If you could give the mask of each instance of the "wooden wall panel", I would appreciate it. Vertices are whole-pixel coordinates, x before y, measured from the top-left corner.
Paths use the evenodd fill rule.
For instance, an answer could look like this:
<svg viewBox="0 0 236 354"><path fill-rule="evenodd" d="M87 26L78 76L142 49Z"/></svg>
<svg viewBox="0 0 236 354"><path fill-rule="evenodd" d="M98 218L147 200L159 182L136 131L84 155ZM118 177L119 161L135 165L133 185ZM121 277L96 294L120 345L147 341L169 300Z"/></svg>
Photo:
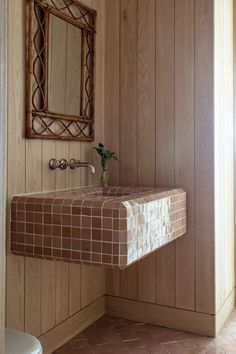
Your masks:
<svg viewBox="0 0 236 354"><path fill-rule="evenodd" d="M9 51L8 62L10 68L9 75L8 124L9 128L8 137L8 194L9 200L12 195L21 193L45 190L52 190L79 186L82 184L87 185L92 181L87 170L49 171L48 162L50 158L80 158L86 161L91 161L92 144L73 142L29 140L24 139L25 99L25 27L26 19L25 12L26 8L25 1L18 0L18 7L14 1L9 2L8 18L9 22L8 53ZM64 263L29 259L14 256L9 254L7 262L7 326L21 330L27 331L35 335L41 335L53 329L63 321L80 311L81 307L87 305L104 294L105 289L104 272L102 268L84 266L83 272L80 265L69 265ZM98 128L98 139L104 140L103 108L104 96L104 33L105 29L104 16L104 2L94 0L92 5L90 0L85 2L89 6L93 5L99 12L99 32L97 36L99 44L99 56L98 60L101 71L96 84L96 100L100 102L96 124ZM61 98L60 102L62 109L72 105L65 87L58 82L56 73L60 65L71 60L63 55L66 51L62 50L64 45L65 49L70 35L66 29L58 38L60 50L56 58L50 57L51 69L50 74Z"/></svg>
<svg viewBox="0 0 236 354"><path fill-rule="evenodd" d="M25 193L25 162L26 158L25 151L25 140L22 138L24 133L25 103L24 95L25 89L25 75L24 71L25 59L25 32L23 24L25 23L24 2L20 2L19 6L15 6L15 1L8 1L8 68L12 68L8 72L8 99L8 133L8 138L7 142L8 148L8 196L18 193ZM24 258L11 256L7 254L7 287L6 292L7 296L6 300L7 304L6 315L6 319L8 326L24 331ZM14 22L14 26L10 25Z"/></svg>
<svg viewBox="0 0 236 354"><path fill-rule="evenodd" d="M7 104L7 17L8 1L1 1L0 8L0 79L0 90L1 94L0 99L0 140L1 166L2 166L0 176L0 197L2 202L0 206L0 216L1 220L0 225L0 252L1 256L0 265L0 280L1 278L0 287L0 353L4 353L5 339L5 326L6 290L6 200L7 178Z"/></svg>
<svg viewBox="0 0 236 354"><path fill-rule="evenodd" d="M111 151L115 151L119 159L119 161L113 161L110 163L109 180L110 185L120 185L120 153L119 154L120 140L120 0L114 1L105 1L105 48L105 103L104 107L105 111L105 130L106 144ZM118 270L106 269L106 293L113 295L119 295L120 289L120 273Z"/></svg>
<svg viewBox="0 0 236 354"><path fill-rule="evenodd" d="M56 306L55 302L56 296L56 281L55 266L55 262L47 261L45 259L42 263L42 333L44 333L55 327L56 323Z"/></svg>
<svg viewBox="0 0 236 354"><path fill-rule="evenodd" d="M120 49L120 107L120 130L122 133L122 144L120 144L120 183L123 185L137 185L138 181L138 175L137 171L138 161L137 136L138 131L137 116L138 68L138 61L137 57L138 49L138 27L137 25L138 5L136 0L121 0ZM137 284L138 270L137 263L120 273L121 279L121 296L137 299Z"/></svg>
<svg viewBox="0 0 236 354"><path fill-rule="evenodd" d="M212 65L214 58L214 51L213 44L214 32L213 19L211 15L213 12L213 0L200 0L195 3L195 192L195 217L196 251L196 282L198 285L196 288L196 309L201 312L214 312L215 305L214 296L214 288L215 284L214 277L210 276L214 273L214 250L211 245L214 244L214 186L212 182L214 178L214 94L212 88L214 84L214 73Z"/></svg>
<svg viewBox="0 0 236 354"><path fill-rule="evenodd" d="M137 103L138 81L138 61L137 57L138 49L138 32L137 19L138 9L136 0L121 0L120 49L120 98L120 130L122 133L122 143L120 146L120 183L123 185L137 185L138 180L137 165L138 161L137 138L138 129L137 120Z"/></svg>
<svg viewBox="0 0 236 354"><path fill-rule="evenodd" d="M112 173L112 183L127 185L145 184L158 186L181 187L187 191L187 234L176 242L165 247L148 257L122 272L106 271L106 292L111 295L124 297L157 304L213 314L216 310L214 298L215 294L215 284L214 273L216 265L215 259L214 200L214 154L213 99L214 91L213 74L214 64L213 41L214 0L192 0L120 1L106 1L106 42L105 59L106 65L105 88L105 110L106 138L119 153L120 161L118 171ZM228 250L229 259L225 261L224 256L219 256L218 273L224 287L218 297L221 305L232 285L232 271L223 281L223 273L232 265L232 252ZM231 19L230 14L223 14L229 4L219 0L223 9L219 13L222 23L230 23ZM221 248L225 255L232 242L230 236ZM230 59L221 52L224 62ZM221 30L221 38L225 37L225 31Z"/></svg>
<svg viewBox="0 0 236 354"><path fill-rule="evenodd" d="M175 3L175 186L184 188L187 193L187 208L188 230L187 234L182 238L176 241L176 264L176 306L188 309L195 309L195 276L194 227L194 131L194 0L176 0Z"/></svg>
<svg viewBox="0 0 236 354"><path fill-rule="evenodd" d="M138 161L137 165L138 185L144 185L155 186L155 164L156 160L155 131L156 124L155 119L155 92L156 88L155 71L155 12L156 8L154 0L147 1L143 0L138 0L138 75L138 96L137 100L138 108L137 122L138 136ZM140 301L155 302L155 254L153 254L138 263L138 298Z"/></svg>
<svg viewBox="0 0 236 354"><path fill-rule="evenodd" d="M174 9L174 0L158 0L156 3L156 131L156 186L166 187L167 186L174 187L174 175L175 171L174 158L175 151L174 146L175 111L174 102L175 104L174 94L175 90L174 85L174 60L175 56L174 43L175 36L174 19L175 14ZM173 306L175 305L175 248L174 244L170 244L156 252L156 302L159 304Z"/></svg>
<svg viewBox="0 0 236 354"><path fill-rule="evenodd" d="M42 269L42 260L35 260L29 258L25 260L25 331L35 336L40 336L41 332L41 293L42 285L41 281Z"/></svg>
<svg viewBox="0 0 236 354"><path fill-rule="evenodd" d="M215 264L216 298L216 309L219 310L234 287L234 273L233 269L234 255L234 251L232 245L234 241L234 227L233 223L234 217L234 205L233 194L234 190L233 181L233 160L235 152L233 146L233 48L233 0L215 0L214 7L214 33L214 43L215 65L214 69L215 97L214 106L215 118L214 122L215 136L214 164L215 174L215 234L216 260Z"/></svg>

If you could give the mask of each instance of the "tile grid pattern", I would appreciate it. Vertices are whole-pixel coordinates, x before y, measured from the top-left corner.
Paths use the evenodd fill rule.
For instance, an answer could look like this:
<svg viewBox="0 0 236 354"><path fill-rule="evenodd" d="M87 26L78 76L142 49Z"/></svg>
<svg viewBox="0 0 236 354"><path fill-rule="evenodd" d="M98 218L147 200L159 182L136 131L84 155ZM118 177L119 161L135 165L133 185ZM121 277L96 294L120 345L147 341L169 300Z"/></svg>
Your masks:
<svg viewBox="0 0 236 354"><path fill-rule="evenodd" d="M89 187L70 190L13 197L11 204L11 249L14 254L24 255L61 261L108 266L121 269L134 262L160 247L182 235L186 232L186 193L181 189L167 190L142 187L113 187L106 189L99 187Z"/></svg>
<svg viewBox="0 0 236 354"><path fill-rule="evenodd" d="M216 338L210 338L159 327L134 321L116 318L106 315L75 337L53 354L143 354L221 354L236 353L236 311L234 311L222 330Z"/></svg>

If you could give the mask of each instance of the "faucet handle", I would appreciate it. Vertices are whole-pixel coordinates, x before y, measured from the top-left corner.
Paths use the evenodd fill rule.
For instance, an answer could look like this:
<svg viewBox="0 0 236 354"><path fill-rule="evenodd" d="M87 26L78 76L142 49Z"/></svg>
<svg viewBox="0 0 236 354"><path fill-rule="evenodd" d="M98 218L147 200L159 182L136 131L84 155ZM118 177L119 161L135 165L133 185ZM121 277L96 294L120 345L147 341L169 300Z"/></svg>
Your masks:
<svg viewBox="0 0 236 354"><path fill-rule="evenodd" d="M70 158L69 165L71 169L75 169L76 168L79 163L80 165L80 160L75 160L77 159L73 158L71 160Z"/></svg>
<svg viewBox="0 0 236 354"><path fill-rule="evenodd" d="M65 159L57 160L54 158L52 159L50 159L49 163L49 167L51 170L55 170L56 168L60 168L61 170L65 170L67 168L68 164L67 160Z"/></svg>

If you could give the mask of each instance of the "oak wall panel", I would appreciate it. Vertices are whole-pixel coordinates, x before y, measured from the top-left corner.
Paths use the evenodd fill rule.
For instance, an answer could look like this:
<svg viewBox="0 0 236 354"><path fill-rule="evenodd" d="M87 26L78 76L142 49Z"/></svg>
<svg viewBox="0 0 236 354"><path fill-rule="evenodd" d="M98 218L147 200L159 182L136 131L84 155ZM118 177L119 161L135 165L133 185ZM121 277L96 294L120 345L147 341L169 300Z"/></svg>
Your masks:
<svg viewBox="0 0 236 354"><path fill-rule="evenodd" d="M8 64L10 69L8 75L8 195L9 201L12 195L52 190L87 185L91 182L90 173L87 169L70 171L50 171L48 167L49 158L76 158L87 161L91 161L93 144L76 142L28 140L24 139L25 102L25 40L26 4L24 0L9 1L8 19L9 23L8 34ZM84 266L83 272L80 265L70 265L57 262L30 259L14 256L9 253L7 257L7 295L6 322L7 326L28 332L38 336L55 329L61 322L78 313L81 309L81 305L86 306L103 295L105 290L104 272L102 268ZM97 8L99 18L97 38L100 48L98 52L98 64L102 74L97 78L96 89L96 100L101 103L98 110L97 122L98 132L97 139L104 141L105 136L103 119L104 95L104 47L105 15L104 2L99 0L87 0L86 4ZM66 29L58 39L60 51L56 58L48 58L51 65L50 74L61 98L60 102L63 108L74 105L70 100L65 87L58 82L56 73L59 68L54 64L61 65L69 59L61 54L65 52L61 47L66 46L72 34ZM88 279L86 273L92 274Z"/></svg>
<svg viewBox="0 0 236 354"><path fill-rule="evenodd" d="M138 131L137 140L138 157L137 170L138 185L147 185L155 186L155 164L156 160L155 129L156 125L155 112L155 94L156 90L155 69L155 24L155 14L156 6L155 1L151 0L147 2L144 0L138 0L138 52L137 56L138 60L138 93L137 103L138 107L137 120L137 127ZM155 302L155 254L153 254L138 263L138 299L141 301Z"/></svg>
<svg viewBox="0 0 236 354"><path fill-rule="evenodd" d="M137 107L138 89L138 23L137 19L138 11L138 4L136 0L121 0L121 10L120 14L121 18L120 31L120 112L120 130L122 133L122 142L120 145L120 151L119 155L120 161L120 183L123 185L137 185L138 181L138 149L137 145L138 133L138 126L137 117L138 111ZM137 287L138 269L137 264L135 264L120 273L121 279L121 296L128 297L136 299L138 295L137 293L138 285Z"/></svg>
<svg viewBox="0 0 236 354"><path fill-rule="evenodd" d="M156 185L163 187L167 186L174 187L174 181L175 167L174 163L175 147L174 133L175 125L175 109L174 105L175 101L175 89L174 85L175 79L175 61L175 55L174 43L175 37L174 18L175 14L174 5L174 0L158 0L156 3L156 85L156 127L155 131L156 141ZM156 302L159 304L173 306L175 305L175 244L170 244L156 252Z"/></svg>
<svg viewBox="0 0 236 354"><path fill-rule="evenodd" d="M187 234L176 242L176 306L182 308L191 309L195 309L195 271L194 234L195 230L194 225L194 199L195 195L194 184L194 174L195 170L194 161L194 0L176 0L175 3L175 187L181 187L185 189L187 193L187 208L188 230Z"/></svg>
<svg viewBox="0 0 236 354"><path fill-rule="evenodd" d="M106 37L105 60L106 65L105 88L105 121L106 139L120 158L119 169L112 170L112 184L135 185L154 185L164 187L183 187L187 192L187 232L185 236L128 268L119 272L110 270L106 271L106 291L108 295L140 301L212 314L219 310L214 298L217 294L218 304L223 304L233 285L232 260L232 226L228 227L225 221L221 222L222 230L216 238L214 221L222 219L215 214L215 199L214 183L216 176L214 169L214 78L214 16L214 5L222 6L222 11L217 12L220 20L218 29L225 47L221 52L222 64L227 62L230 68L229 46L231 42L226 39L226 32L231 37L229 29L232 18L229 9L231 1L197 0L158 0L154 1L130 0L111 1L106 0ZM224 189L222 184L222 202L231 216L232 208L228 187ZM223 70L218 70L222 77L221 81L228 90L230 81L223 73L227 74L227 65ZM230 189L232 173L231 167L224 162ZM232 123L228 121L221 132L231 138L228 127ZM226 102L221 111L229 117ZM216 294L215 275L221 290ZM221 215L227 220L225 212L221 211ZM223 197L227 188L227 199ZM225 241L223 235L229 234ZM227 95L227 103L231 96ZM222 29L224 25L229 28Z"/></svg>

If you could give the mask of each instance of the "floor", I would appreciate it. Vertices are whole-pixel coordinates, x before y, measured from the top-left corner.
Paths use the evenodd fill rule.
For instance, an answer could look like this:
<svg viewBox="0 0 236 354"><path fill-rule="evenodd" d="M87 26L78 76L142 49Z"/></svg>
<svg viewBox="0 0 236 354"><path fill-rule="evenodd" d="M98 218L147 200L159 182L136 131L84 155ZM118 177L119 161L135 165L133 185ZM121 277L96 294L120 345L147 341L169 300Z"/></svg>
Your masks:
<svg viewBox="0 0 236 354"><path fill-rule="evenodd" d="M58 350L53 354L106 354L110 353L117 354L192 354L225 354L232 353L236 354L236 309L232 314L219 335L215 338L209 338L190 334L169 329L159 327L138 322L111 317L106 315L97 321Z"/></svg>

